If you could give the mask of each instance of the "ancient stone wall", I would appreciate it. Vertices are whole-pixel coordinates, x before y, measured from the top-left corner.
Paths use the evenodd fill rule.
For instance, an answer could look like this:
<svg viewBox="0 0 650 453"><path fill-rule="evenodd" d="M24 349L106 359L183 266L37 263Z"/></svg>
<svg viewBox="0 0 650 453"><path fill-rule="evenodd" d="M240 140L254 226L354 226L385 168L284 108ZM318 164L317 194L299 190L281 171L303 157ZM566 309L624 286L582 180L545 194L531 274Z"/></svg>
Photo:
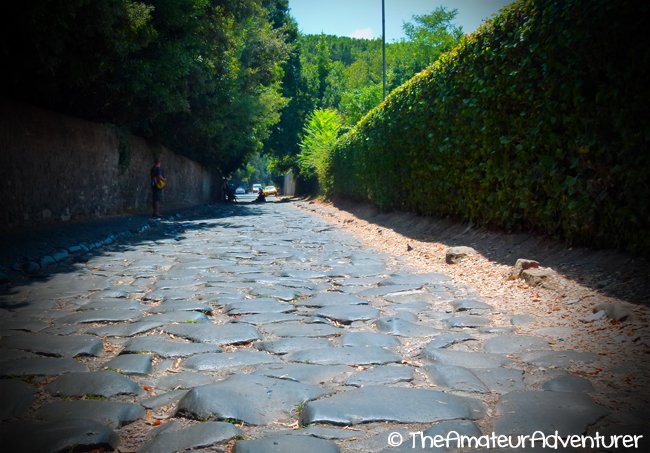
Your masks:
<svg viewBox="0 0 650 453"><path fill-rule="evenodd" d="M119 133L113 126L94 123L12 102L1 101L0 106L0 221L3 229L130 212L141 213L150 211L151 197L149 170L156 155L161 157L168 184L164 192L163 210L210 202L213 191L218 185L214 176L200 165L163 147L151 144L141 138Z"/></svg>

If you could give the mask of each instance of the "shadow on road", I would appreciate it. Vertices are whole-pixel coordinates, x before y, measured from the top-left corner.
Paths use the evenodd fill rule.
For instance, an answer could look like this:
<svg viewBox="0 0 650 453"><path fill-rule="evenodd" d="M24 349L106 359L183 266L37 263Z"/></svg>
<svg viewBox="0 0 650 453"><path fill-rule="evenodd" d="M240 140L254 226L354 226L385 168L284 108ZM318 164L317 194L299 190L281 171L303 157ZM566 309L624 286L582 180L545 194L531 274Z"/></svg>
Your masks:
<svg viewBox="0 0 650 453"><path fill-rule="evenodd" d="M256 224L254 218L262 214L258 205L244 200L239 203L231 204L215 204L177 210L167 214L161 219L154 219L145 215L116 216L84 221L46 226L11 232L4 232L0 240L0 269L7 278L0 286L0 309L15 309L19 307L2 300L2 296L15 293L17 289L38 282L46 281L56 274L73 272L79 264L101 255L129 250L140 245L166 239L182 241L188 231L241 227L241 223L233 224L231 220L240 217L251 217L250 225ZM60 256L64 255L59 262L51 262L47 265L40 267L46 258ZM39 265L38 269L33 267L29 270L30 263Z"/></svg>

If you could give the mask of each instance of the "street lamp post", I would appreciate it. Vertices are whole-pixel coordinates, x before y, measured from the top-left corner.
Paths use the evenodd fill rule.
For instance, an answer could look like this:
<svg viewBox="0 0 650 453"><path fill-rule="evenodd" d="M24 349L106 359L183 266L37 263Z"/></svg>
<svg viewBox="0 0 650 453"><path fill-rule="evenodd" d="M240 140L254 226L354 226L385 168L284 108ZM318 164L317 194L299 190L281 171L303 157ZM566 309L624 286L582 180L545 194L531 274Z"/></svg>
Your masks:
<svg viewBox="0 0 650 453"><path fill-rule="evenodd" d="M383 74L383 95L382 99L386 99L386 53L385 30L385 0L382 0L382 52Z"/></svg>

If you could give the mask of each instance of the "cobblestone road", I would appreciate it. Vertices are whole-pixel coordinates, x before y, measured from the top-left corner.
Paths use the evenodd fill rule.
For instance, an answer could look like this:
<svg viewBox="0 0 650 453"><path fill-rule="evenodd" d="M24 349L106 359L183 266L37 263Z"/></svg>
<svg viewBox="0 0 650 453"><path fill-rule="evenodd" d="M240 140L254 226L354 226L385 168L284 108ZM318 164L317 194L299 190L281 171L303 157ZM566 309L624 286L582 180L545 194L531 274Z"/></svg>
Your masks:
<svg viewBox="0 0 650 453"><path fill-rule="evenodd" d="M444 274L414 274L394 259L363 248L352 237L284 202L213 207L185 217L167 220L137 236L110 242L92 252L73 253L64 263L48 267L49 275L13 285L2 299L0 353L1 434L5 451L42 452L95 448L125 452L223 451L250 452L336 452L418 451L423 438L455 432L469 436L546 433L577 434L592 433L610 414L590 398L591 382L564 371L573 364L593 360L593 355L576 351L554 351L543 338L516 335L516 327L492 325L491 316L497 309L476 298L471 288L455 287ZM427 451L470 451L451 442L449 449L423 449ZM512 451L483 443L479 451ZM539 442L520 451L542 451Z"/></svg>

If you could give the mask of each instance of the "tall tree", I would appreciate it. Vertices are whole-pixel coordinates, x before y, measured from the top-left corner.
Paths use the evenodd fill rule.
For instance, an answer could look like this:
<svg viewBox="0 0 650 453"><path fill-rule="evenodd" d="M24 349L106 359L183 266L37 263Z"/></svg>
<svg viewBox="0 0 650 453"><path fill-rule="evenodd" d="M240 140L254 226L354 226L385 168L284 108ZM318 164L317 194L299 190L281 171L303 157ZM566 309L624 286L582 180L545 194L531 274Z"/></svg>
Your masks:
<svg viewBox="0 0 650 453"><path fill-rule="evenodd" d="M325 35L321 35L317 45L316 64L317 88L317 97L320 101L322 105L328 85L328 80L332 66L332 61L330 57L330 51L328 41Z"/></svg>
<svg viewBox="0 0 650 453"><path fill-rule="evenodd" d="M413 16L413 22L407 22L402 26L407 38L408 45L406 47L411 58L405 58L405 54L401 55L402 61L406 66L406 73L412 75L420 71L436 61L442 54L449 51L459 43L463 35L462 27L454 25L453 21L459 12L455 9L449 10L441 5L429 14Z"/></svg>
<svg viewBox="0 0 650 453"><path fill-rule="evenodd" d="M105 0L101 1L73 0L62 2L51 0L32 0L28 2L11 2L5 11L13 19L0 30L0 58L9 63L2 74L2 95L90 119L120 124L141 135L158 141L215 168L228 172L240 165L248 155L261 149L271 127L279 121L279 111L286 103L279 90L283 74L282 67L289 51L283 30L275 26L278 12L287 1L239 0L235 2L223 0Z"/></svg>
<svg viewBox="0 0 650 453"><path fill-rule="evenodd" d="M302 174L309 176L310 172L304 165L304 153L302 161L296 157L300 151L297 145L305 136L306 131L302 125L308 125L313 118L310 113L318 109L335 109L341 114L345 129L352 127L366 114L380 103L382 98L382 73L381 40L366 40L320 34L298 36L290 61L293 72L289 73L289 66L285 65L283 95L288 98L288 105L283 109L281 119L265 149L274 156L272 162L275 169L282 171L291 167L295 169L302 162ZM391 90L399 86L455 45L461 35L460 29L452 24L456 11L440 8L427 15L415 16L412 23L406 25L410 39L388 45L388 82Z"/></svg>
<svg viewBox="0 0 650 453"><path fill-rule="evenodd" d="M295 157L299 152L298 143L300 134L307 112L313 108L308 92L303 85L302 72L300 35L296 21L288 14L288 0L266 0L269 15L276 29L281 29L284 34L286 43L290 46L287 61L282 65L283 75L281 89L282 96L286 99L286 104L280 112L280 121L271 130L270 136L266 139L264 150L272 157L277 170L283 172L297 165Z"/></svg>

